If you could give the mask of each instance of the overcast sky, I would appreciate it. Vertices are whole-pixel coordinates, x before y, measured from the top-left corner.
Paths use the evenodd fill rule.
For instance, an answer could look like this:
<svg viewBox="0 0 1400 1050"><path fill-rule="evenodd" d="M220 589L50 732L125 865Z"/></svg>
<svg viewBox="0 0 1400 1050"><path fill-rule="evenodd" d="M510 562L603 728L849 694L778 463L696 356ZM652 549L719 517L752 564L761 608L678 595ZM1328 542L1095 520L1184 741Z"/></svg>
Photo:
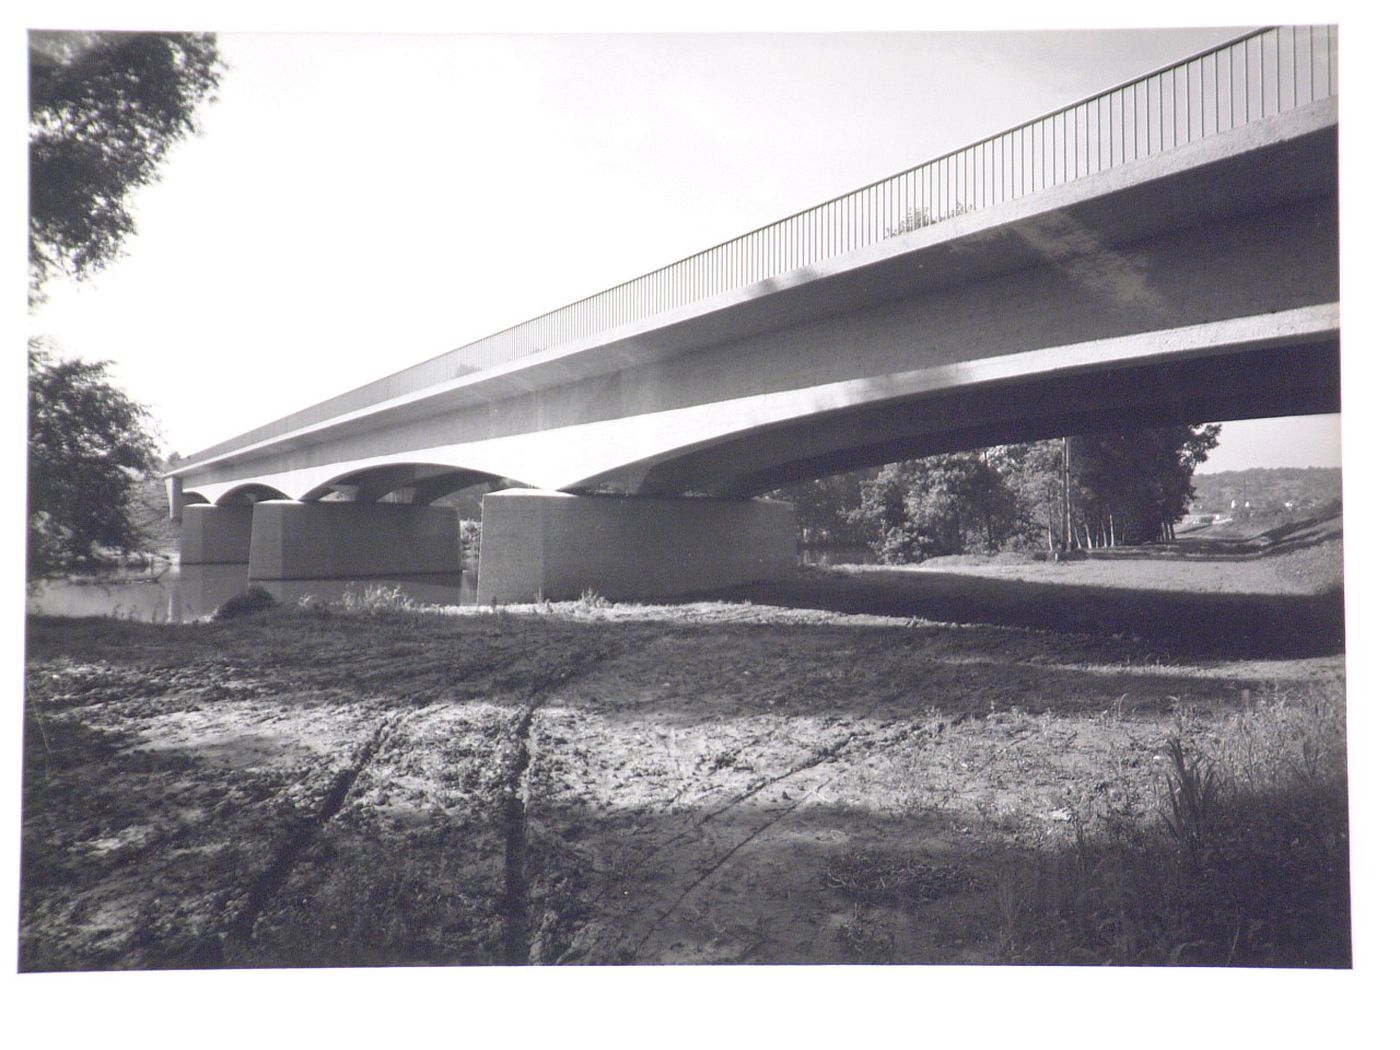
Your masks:
<svg viewBox="0 0 1400 1050"><path fill-rule="evenodd" d="M1172 31L707 35L523 35L220 33L219 44L228 66L217 102L202 111L203 133L173 150L160 181L136 198L139 232L120 261L81 285L55 281L31 325L66 354L112 360L116 382L152 409L168 449L187 454L329 396L504 328L1162 65L1235 34L1219 29ZM1336 418L1230 426L1208 469L1339 463Z"/></svg>

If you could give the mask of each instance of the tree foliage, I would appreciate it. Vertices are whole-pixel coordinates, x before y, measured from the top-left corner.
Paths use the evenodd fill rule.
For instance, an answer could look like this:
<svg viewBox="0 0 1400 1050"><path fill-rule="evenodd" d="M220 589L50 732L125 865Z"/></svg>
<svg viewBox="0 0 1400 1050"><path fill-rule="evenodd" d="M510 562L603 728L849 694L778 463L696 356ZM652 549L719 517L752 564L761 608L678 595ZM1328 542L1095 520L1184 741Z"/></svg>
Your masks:
<svg viewBox="0 0 1400 1050"><path fill-rule="evenodd" d="M1188 509L1193 496L1192 475L1218 441L1218 424L1098 434L933 456L784 489L777 495L795 501L806 540L817 543L854 537L867 542L885 562L910 562L943 555L1035 547L1064 550L1171 539L1174 525Z"/></svg>
<svg viewBox="0 0 1400 1050"><path fill-rule="evenodd" d="M30 35L30 189L29 268L31 301L38 301L43 283L58 272L80 280L110 263L136 227L130 204L131 191L154 182L171 146L196 129L195 112L217 89L222 67L212 35L33 31ZM103 549L130 550L142 539L132 519L131 500L139 481L158 467L148 412L108 381L107 364L57 360L31 341L29 403L28 569L31 577L95 559Z"/></svg>
<svg viewBox="0 0 1400 1050"><path fill-rule="evenodd" d="M156 181L162 162L172 145L196 130L195 112L217 89L222 67L213 35L197 34L35 32L30 33L30 204L29 257L31 290L35 291L56 271L81 279L111 262L136 225L129 206L131 191Z"/></svg>
<svg viewBox="0 0 1400 1050"><path fill-rule="evenodd" d="M866 532L859 522L852 518L848 511L860 504L862 483L875 476L875 470L866 469L813 480L775 490L772 497L793 503L797 523L805 545L814 547L859 545L867 539Z"/></svg>
<svg viewBox="0 0 1400 1050"><path fill-rule="evenodd" d="M989 450L950 454L888 465L862 486L861 503L850 516L864 526L878 555L886 562L904 562L973 550L997 550L1019 527L1021 514L1007 482L1002 450Z"/></svg>
<svg viewBox="0 0 1400 1050"><path fill-rule="evenodd" d="M123 551L134 549L141 539L127 510L138 481L158 467L156 446L148 431L147 411L106 380L108 364L57 360L31 344L30 359L28 462L28 570L31 577L74 563L92 562L102 547Z"/></svg>
<svg viewBox="0 0 1400 1050"><path fill-rule="evenodd" d="M1194 427L1184 426L1083 436L1070 440L1071 509L1084 546L1109 546L1121 542L1133 544L1172 538L1174 525L1188 510L1193 493L1191 481L1194 471L1218 443L1219 425Z"/></svg>

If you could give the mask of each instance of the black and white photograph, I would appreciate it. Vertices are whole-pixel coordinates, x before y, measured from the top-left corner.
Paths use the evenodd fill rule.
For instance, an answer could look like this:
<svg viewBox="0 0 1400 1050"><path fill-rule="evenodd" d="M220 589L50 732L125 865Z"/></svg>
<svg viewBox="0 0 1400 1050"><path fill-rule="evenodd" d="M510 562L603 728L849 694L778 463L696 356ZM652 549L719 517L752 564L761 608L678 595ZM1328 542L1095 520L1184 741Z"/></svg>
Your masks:
<svg viewBox="0 0 1400 1050"><path fill-rule="evenodd" d="M1352 989L1368 943L1356 915L1356 717L1386 698L1348 674L1359 560L1346 530L1370 503L1343 459L1343 392L1360 340L1342 346L1343 218L1341 87L1355 35L1340 21L1023 23L636 25L358 26L242 22L190 9L176 23L26 18L27 258L24 615L18 628L13 897L18 990L123 972L218 994L244 980L435 980L476 998L540 968L589 972L619 998L638 980L811 981L812 1012L839 989L908 989L929 1003L970 982L1045 980L1093 999L1091 974L1120 973L1170 1017L1176 976Z"/></svg>

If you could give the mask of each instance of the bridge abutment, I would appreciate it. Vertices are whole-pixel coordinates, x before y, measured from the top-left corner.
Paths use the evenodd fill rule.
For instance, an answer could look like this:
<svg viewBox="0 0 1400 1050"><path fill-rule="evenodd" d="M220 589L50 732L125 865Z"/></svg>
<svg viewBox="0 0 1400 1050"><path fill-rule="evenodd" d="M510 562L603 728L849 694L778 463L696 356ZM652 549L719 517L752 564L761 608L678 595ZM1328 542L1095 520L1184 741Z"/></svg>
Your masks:
<svg viewBox="0 0 1400 1050"><path fill-rule="evenodd" d="M459 519L455 508L391 503L309 502L270 500L256 503L253 514L248 559L250 580L318 579L360 576L456 573L461 571Z"/></svg>
<svg viewBox="0 0 1400 1050"><path fill-rule="evenodd" d="M193 504L183 508L180 526L180 565L231 564L248 563L254 508L252 504L221 506L205 504Z"/></svg>
<svg viewBox="0 0 1400 1050"><path fill-rule="evenodd" d="M796 569L798 532L792 506L779 501L577 495L548 491L515 489L485 495L483 502L483 526L477 597L478 604L526 602L542 598L572 600L591 590L614 601L675 596L782 576Z"/></svg>

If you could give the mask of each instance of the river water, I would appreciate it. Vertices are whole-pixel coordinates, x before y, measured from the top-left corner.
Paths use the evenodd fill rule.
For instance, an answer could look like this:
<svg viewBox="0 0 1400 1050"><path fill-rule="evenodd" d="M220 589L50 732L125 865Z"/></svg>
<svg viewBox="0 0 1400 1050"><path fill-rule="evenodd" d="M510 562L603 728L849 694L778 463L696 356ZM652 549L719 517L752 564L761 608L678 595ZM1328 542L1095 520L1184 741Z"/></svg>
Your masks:
<svg viewBox="0 0 1400 1050"><path fill-rule="evenodd" d="M114 580L94 578L42 581L27 597L27 611L32 614L63 616L112 616L149 622L189 622L212 613L221 603L249 588L246 565L192 565L173 568L158 577ZM475 603L476 574L474 570L462 573L350 579L255 581L281 602L293 602L306 595L330 602L338 601L348 593L362 594L371 587L399 587L411 600L424 605L454 605Z"/></svg>

